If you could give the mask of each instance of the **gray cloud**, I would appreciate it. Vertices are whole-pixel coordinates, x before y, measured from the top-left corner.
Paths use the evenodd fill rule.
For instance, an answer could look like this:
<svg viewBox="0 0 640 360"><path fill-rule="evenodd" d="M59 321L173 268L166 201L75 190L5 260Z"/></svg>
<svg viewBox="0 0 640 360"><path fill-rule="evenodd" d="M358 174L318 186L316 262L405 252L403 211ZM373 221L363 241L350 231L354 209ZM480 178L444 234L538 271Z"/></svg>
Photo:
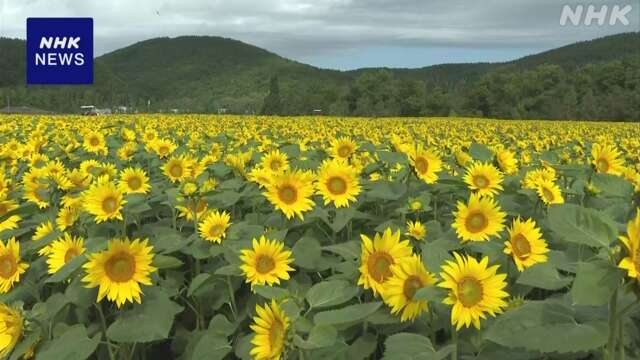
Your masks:
<svg viewBox="0 0 640 360"><path fill-rule="evenodd" d="M592 0L588 1L570 0L485 0L481 1L451 0L237 0L230 1L214 0L181 1L177 0L115 0L107 1L85 0L0 0L0 35L25 38L25 18L31 16L90 16L94 18L96 55L142 40L159 36L200 35L214 35L235 38L270 50L290 58L313 62L313 59L371 47L420 48L438 47L486 49L544 49L615 33L640 30L640 0ZM633 5L633 11L628 17L631 22L628 26L560 26L558 21L564 4Z"/></svg>

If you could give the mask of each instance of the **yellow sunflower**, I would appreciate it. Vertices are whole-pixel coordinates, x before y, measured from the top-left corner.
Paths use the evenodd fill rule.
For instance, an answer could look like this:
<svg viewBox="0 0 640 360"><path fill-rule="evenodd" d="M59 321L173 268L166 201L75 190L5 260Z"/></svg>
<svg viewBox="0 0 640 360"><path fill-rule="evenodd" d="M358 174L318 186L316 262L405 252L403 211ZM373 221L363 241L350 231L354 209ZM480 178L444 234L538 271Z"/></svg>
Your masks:
<svg viewBox="0 0 640 360"><path fill-rule="evenodd" d="M28 264L20 261L20 245L18 241L16 241L15 237L10 237L5 244L5 242L0 241L0 295L9 292L15 283L19 281L20 275L24 273L29 266Z"/></svg>
<svg viewBox="0 0 640 360"><path fill-rule="evenodd" d="M442 162L439 156L433 151L424 149L420 146L409 153L409 160L415 171L418 177L428 184L431 184L436 182L438 178L438 173L442 168Z"/></svg>
<svg viewBox="0 0 640 360"><path fill-rule="evenodd" d="M534 220L530 219L523 221L519 218L513 220L512 226L509 230L509 239L505 243L504 253L508 254L512 256L518 270L523 271L527 268L538 263L543 263L547 261L548 246L541 233Z"/></svg>
<svg viewBox="0 0 640 360"><path fill-rule="evenodd" d="M597 172L615 175L619 175L621 172L624 165L624 161L621 157L620 153L615 146L602 145L595 143L592 148L592 162Z"/></svg>
<svg viewBox="0 0 640 360"><path fill-rule="evenodd" d="M396 314L402 311L401 317L401 321L413 320L429 308L426 300L414 300L413 298L417 290L430 285L434 285L436 281L433 275L427 271L419 255L413 255L404 259L393 265L390 269L393 275L384 285L383 298L386 304L390 305L392 314Z"/></svg>
<svg viewBox="0 0 640 360"><path fill-rule="evenodd" d="M472 323L476 329L480 329L480 320L486 318L487 313L493 316L502 312L507 305L505 299L509 296L505 289L507 285L505 274L497 274L498 265L488 266L488 257L483 257L479 263L475 258L465 255L460 255L454 252L455 261L449 260L442 267L441 277L444 280L437 285L450 291L443 303L453 305L451 316L451 323L459 330L462 326L469 327Z"/></svg>
<svg viewBox="0 0 640 360"><path fill-rule="evenodd" d="M49 274L54 274L68 262L77 256L83 254L85 250L84 245L84 240L80 237L72 237L69 233L65 233L63 237L56 240L50 244L50 252L47 261Z"/></svg>
<svg viewBox="0 0 640 360"><path fill-rule="evenodd" d="M283 353L289 327L290 324L289 319L276 301L272 299L271 304L266 304L262 307L256 304L256 314L253 318L254 323L249 326L254 331L255 335L251 341L253 345L250 354L257 360L276 360L280 359Z"/></svg>
<svg viewBox="0 0 640 360"><path fill-rule="evenodd" d="M0 303L0 358L6 358L11 352L22 336L23 330L23 318L21 313L19 310L7 305L3 303Z"/></svg>
<svg viewBox="0 0 640 360"><path fill-rule="evenodd" d="M463 242L468 241L487 241L492 236L497 235L503 230L506 213L502 212L498 204L494 199L486 197L481 197L480 195L472 193L467 205L459 201L457 205L457 212L454 212L455 220L452 226L456 231L458 236Z"/></svg>
<svg viewBox="0 0 640 360"><path fill-rule="evenodd" d="M280 279L287 280L290 278L289 273L295 270L288 265L294 261L291 251L284 249L284 243L276 240L268 240L262 235L259 240L254 238L252 244L252 249L242 249L240 258L243 263L240 268L246 277L246 282L251 284L252 288L255 285L262 285L266 284L270 286L280 283Z"/></svg>
<svg viewBox="0 0 640 360"><path fill-rule="evenodd" d="M6 193L0 194L0 219L6 215L13 210L17 209L18 205L16 201L9 199L5 199ZM18 215L10 215L4 220L0 222L0 232L5 230L9 230L18 228L18 223L23 219Z"/></svg>
<svg viewBox="0 0 640 360"><path fill-rule="evenodd" d="M350 202L355 202L361 190L358 173L356 169L341 159L335 159L331 160L325 160L321 165L318 171L318 180L317 185L318 193L322 195L324 200L324 206L332 202L337 207L348 207Z"/></svg>
<svg viewBox="0 0 640 360"><path fill-rule="evenodd" d="M628 256L622 259L618 265L620 269L625 269L629 277L640 280L640 208L638 208L635 218L628 222L627 227L627 236L623 235L619 236L620 241L622 242L626 249Z"/></svg>
<svg viewBox="0 0 640 360"><path fill-rule="evenodd" d="M195 210L196 217L199 219L203 218L208 209L208 205L204 197L197 197L186 199L185 206L180 205L175 207L179 212L178 217L185 217L189 221L193 221L194 211Z"/></svg>
<svg viewBox="0 0 640 360"><path fill-rule="evenodd" d="M152 265L153 255L153 247L148 244L148 240L135 239L132 241L128 239L113 239L108 242L106 250L88 255L88 262L82 265L87 274L82 280L86 282L85 287L90 288L99 287L97 301L99 302L106 296L108 300L114 301L119 308L126 302L141 302L141 292L140 284L151 285L150 273L157 270Z"/></svg>
<svg viewBox="0 0 640 360"><path fill-rule="evenodd" d="M282 172L289 169L289 164L288 160L287 155L276 149L266 154L262 157L260 166L264 169L266 169L272 172L277 173Z"/></svg>
<svg viewBox="0 0 640 360"><path fill-rule="evenodd" d="M408 240L400 240L400 231L393 233L390 228L387 228L382 235L376 233L373 240L361 233L361 241L362 252L361 257L360 276L358 280L358 285L362 285L366 289L372 289L375 295L379 294L383 294L386 281L393 275L391 271L391 266L411 256L413 250Z"/></svg>
<svg viewBox="0 0 640 360"><path fill-rule="evenodd" d="M357 148L357 144L354 141L347 137L344 137L331 140L331 156L335 158L340 158L346 160L350 158L355 152Z"/></svg>
<svg viewBox="0 0 640 360"><path fill-rule="evenodd" d="M408 221L406 225L407 225L407 230L406 235L410 236L417 240L424 240L425 236L426 236L427 230L424 224L417 220L415 221Z"/></svg>
<svg viewBox="0 0 640 360"><path fill-rule="evenodd" d="M149 183L149 179L144 170L139 168L125 168L121 173L119 184L120 188L125 194L132 193L140 193L145 194L149 192L151 188Z"/></svg>
<svg viewBox="0 0 640 360"><path fill-rule="evenodd" d="M517 172L518 168L517 161L515 158L515 154L512 152L503 148L499 148L496 152L496 157L498 165L503 172L507 174L513 174Z"/></svg>
<svg viewBox="0 0 640 360"><path fill-rule="evenodd" d="M207 215L199 224L199 231L201 235L205 240L210 241L216 243L221 243L223 238L225 237L227 228L231 225L230 219L230 215L226 211L220 212L216 210Z"/></svg>
<svg viewBox="0 0 640 360"><path fill-rule="evenodd" d="M560 204L564 203L564 199L561 192L560 188L554 181L544 180L540 180L538 183L536 188L538 195L543 202L548 205L556 204Z"/></svg>
<svg viewBox="0 0 640 360"><path fill-rule="evenodd" d="M464 180L468 185L471 190L482 196L493 196L504 189L501 184L503 180L503 176L499 170L496 167L489 163L475 162L468 167Z"/></svg>
<svg viewBox="0 0 640 360"><path fill-rule="evenodd" d="M174 183L182 180L190 176L191 170L191 163L186 158L182 157L172 157L163 165L162 169L164 174Z"/></svg>
<svg viewBox="0 0 640 360"><path fill-rule="evenodd" d="M79 217L80 211L75 207L65 206L59 209L56 219L57 226L60 231L64 231L75 224Z"/></svg>
<svg viewBox="0 0 640 360"><path fill-rule="evenodd" d="M289 220L295 215L303 220L303 213L312 209L315 203L311 198L314 190L313 185L313 173L306 171L292 170L294 171L286 171L280 174L273 176L271 182L266 188L266 192L263 193L268 200L278 209L282 211Z"/></svg>
<svg viewBox="0 0 640 360"><path fill-rule="evenodd" d="M105 139L103 134L97 131L90 131L84 135L84 139L83 146L86 151L92 153L97 153L107 155L108 150Z"/></svg>
<svg viewBox="0 0 640 360"><path fill-rule="evenodd" d="M96 183L92 184L89 189L84 192L85 208L86 211L95 216L96 223L100 223L112 219L123 219L121 210L126 202L123 198L123 194L116 184L103 178L99 179Z"/></svg>

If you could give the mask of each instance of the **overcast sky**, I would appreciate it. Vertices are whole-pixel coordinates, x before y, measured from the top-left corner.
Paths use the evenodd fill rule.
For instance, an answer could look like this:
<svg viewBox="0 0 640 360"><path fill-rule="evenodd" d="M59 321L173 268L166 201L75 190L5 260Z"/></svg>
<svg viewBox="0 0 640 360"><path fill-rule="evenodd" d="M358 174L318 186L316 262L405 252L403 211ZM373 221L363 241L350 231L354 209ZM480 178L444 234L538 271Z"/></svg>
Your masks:
<svg viewBox="0 0 640 360"><path fill-rule="evenodd" d="M86 16L94 18L94 46L96 56L139 41L159 36L206 35L230 37L270 50L283 56L324 68L349 69L374 66L417 67L441 63L458 62L505 61L571 43L621 32L640 31L640 0L587 0L332 0L60 0L0 0L0 36L26 38L26 17ZM604 3L610 7L631 5L632 9L627 16L629 24L578 26L559 26L563 6L568 4L595 4L599 10Z"/></svg>

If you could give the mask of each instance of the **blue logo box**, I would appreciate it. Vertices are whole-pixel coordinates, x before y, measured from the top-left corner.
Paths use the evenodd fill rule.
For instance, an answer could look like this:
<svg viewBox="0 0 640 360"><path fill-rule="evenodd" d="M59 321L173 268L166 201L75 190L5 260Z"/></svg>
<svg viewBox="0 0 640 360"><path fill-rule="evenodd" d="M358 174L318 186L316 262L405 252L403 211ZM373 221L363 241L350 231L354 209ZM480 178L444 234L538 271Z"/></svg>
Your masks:
<svg viewBox="0 0 640 360"><path fill-rule="evenodd" d="M93 84L93 18L27 18L27 84Z"/></svg>

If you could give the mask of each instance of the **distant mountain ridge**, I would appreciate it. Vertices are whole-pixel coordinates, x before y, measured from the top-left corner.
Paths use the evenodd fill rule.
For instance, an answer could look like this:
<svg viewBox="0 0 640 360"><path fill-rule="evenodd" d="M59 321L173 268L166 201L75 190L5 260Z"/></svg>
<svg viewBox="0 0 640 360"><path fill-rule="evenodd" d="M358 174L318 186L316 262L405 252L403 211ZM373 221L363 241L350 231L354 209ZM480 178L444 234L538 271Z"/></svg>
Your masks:
<svg viewBox="0 0 640 360"><path fill-rule="evenodd" d="M299 108L314 108L324 104L334 104L348 98L354 81L363 74L387 71L398 81L421 81L430 86L440 87L461 93L464 86L500 69L528 70L544 64L552 64L570 70L583 65L609 62L632 56L640 56L640 32L614 35L569 45L507 62L489 63L442 64L413 69L391 68L370 68L345 71L323 69L284 58L267 50L232 39L210 36L190 36L156 38L139 42L95 58L95 84L87 87L55 87L25 86L25 44L23 40L0 38L0 90L33 93L35 98L44 100L32 105L45 108L69 111L58 92L66 91L65 99L72 99L75 107L78 103L106 101L111 105L124 104L142 109L150 101L156 109L176 108L204 112L216 112L220 107L258 112L275 76L285 103L294 101ZM344 109L344 103L335 105Z"/></svg>

